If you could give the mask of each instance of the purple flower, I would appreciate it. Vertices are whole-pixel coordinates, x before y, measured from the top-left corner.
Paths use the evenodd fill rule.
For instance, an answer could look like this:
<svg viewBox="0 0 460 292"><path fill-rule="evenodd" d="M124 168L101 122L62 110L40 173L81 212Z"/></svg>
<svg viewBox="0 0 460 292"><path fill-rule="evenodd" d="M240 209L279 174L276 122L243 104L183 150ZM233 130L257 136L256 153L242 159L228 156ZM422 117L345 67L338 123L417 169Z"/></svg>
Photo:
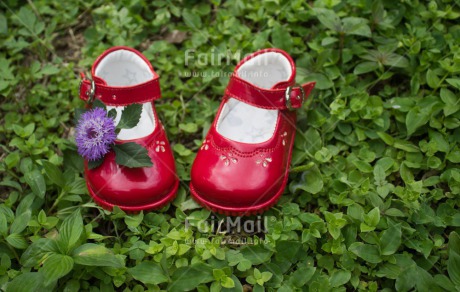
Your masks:
<svg viewBox="0 0 460 292"><path fill-rule="evenodd" d="M101 108L95 108L88 111L81 115L76 128L76 142L79 154L89 161L97 160L101 158L110 151L110 145L115 142L116 137L114 120L108 117L105 110Z"/></svg>

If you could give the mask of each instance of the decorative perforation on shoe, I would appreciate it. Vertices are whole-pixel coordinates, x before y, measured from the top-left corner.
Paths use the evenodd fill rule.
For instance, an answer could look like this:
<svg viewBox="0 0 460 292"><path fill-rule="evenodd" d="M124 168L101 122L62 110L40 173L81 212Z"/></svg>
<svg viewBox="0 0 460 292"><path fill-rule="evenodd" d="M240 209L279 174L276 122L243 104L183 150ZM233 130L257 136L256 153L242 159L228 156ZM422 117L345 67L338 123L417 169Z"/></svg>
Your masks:
<svg viewBox="0 0 460 292"><path fill-rule="evenodd" d="M256 159L256 164L261 165L265 168L267 168L272 161L272 158L270 157L265 157L262 155L261 154L261 158L257 160Z"/></svg>
<svg viewBox="0 0 460 292"><path fill-rule="evenodd" d="M155 143L156 147L155 145L155 151L158 152L165 152L165 145L166 145L165 141L156 141Z"/></svg>
<svg viewBox="0 0 460 292"><path fill-rule="evenodd" d="M225 166L229 166L231 163L236 164L238 161L238 159L232 156L234 155L230 152L227 154L221 154L220 156L220 160L223 161L223 162Z"/></svg>
<svg viewBox="0 0 460 292"><path fill-rule="evenodd" d="M200 146L201 151L202 150L208 150L209 148L209 146L210 140L206 139L203 141L201 148Z"/></svg>

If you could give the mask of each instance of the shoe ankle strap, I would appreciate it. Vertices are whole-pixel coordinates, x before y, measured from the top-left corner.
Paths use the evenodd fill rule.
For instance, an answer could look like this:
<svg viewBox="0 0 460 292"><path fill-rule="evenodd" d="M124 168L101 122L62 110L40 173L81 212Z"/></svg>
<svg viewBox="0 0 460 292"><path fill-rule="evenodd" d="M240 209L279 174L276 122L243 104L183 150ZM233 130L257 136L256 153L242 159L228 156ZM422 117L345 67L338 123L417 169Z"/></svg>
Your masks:
<svg viewBox="0 0 460 292"><path fill-rule="evenodd" d="M81 99L87 102L91 102L96 98L102 101L105 105L114 106L125 106L134 103L143 103L153 101L159 99L161 96L161 92L159 84L159 77L137 85L122 87L109 86L100 82L94 81L98 78L90 79L85 77L84 74L81 74L82 79L80 85L79 95Z"/></svg>
<svg viewBox="0 0 460 292"><path fill-rule="evenodd" d="M226 90L226 94L236 99L257 107L268 109L289 110L300 108L309 95L311 91L315 86L315 82L311 82L298 86L287 86L286 88L278 89L266 89L258 87L234 75L231 78Z"/></svg>

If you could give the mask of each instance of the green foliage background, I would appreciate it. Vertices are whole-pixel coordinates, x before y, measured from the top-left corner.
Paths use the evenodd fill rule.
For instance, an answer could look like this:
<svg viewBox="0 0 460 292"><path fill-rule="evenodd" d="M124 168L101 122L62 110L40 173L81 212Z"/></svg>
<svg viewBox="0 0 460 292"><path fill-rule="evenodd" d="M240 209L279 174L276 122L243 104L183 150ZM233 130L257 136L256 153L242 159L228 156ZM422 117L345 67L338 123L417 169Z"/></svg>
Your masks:
<svg viewBox="0 0 460 292"><path fill-rule="evenodd" d="M281 291L395 291L460 291L460 167L460 24L459 1L378 0L258 1L241 0L171 1L125 0L121 1L30 1L2 0L0 7L0 289L11 291L113 291L171 290L228 291L254 290ZM196 222L213 216L191 201L188 191L189 170L195 154L213 118L226 84L238 58L234 53L244 55L265 47L277 47L287 50L296 61L298 82L317 81L317 86L310 99L299 113L298 130L289 185L279 204L267 213L269 233L248 236L253 239L266 238L264 244L240 246L216 243L213 239L229 240L230 235L197 232ZM161 76L163 99L158 102L157 110L172 142L182 186L174 203L157 212L129 216L117 209L112 213L103 211L90 200L82 176L82 162L76 154L73 141L73 112L84 105L77 97L78 71L88 71L95 58L104 50L115 45L126 45L142 50ZM186 50L195 50L195 55L208 56L207 64L196 59L186 63ZM187 72L196 72L204 76L186 77ZM185 231L184 221L187 217L192 227ZM188 242L201 238L197 245Z"/></svg>

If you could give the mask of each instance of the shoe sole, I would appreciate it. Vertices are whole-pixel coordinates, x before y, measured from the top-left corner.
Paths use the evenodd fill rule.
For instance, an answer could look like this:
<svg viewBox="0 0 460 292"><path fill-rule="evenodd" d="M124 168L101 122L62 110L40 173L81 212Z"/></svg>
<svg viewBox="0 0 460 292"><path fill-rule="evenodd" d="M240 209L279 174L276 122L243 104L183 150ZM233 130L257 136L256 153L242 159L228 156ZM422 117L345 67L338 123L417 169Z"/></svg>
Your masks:
<svg viewBox="0 0 460 292"><path fill-rule="evenodd" d="M93 199L97 204L105 209L112 210L114 206L118 206L121 210L134 213L142 211L147 211L159 209L163 207L169 203L175 198L179 185L179 180L177 180L173 188L165 197L158 201L153 202L148 204L137 206L124 206L110 203L104 200L97 196L91 188L86 182L89 193Z"/></svg>

